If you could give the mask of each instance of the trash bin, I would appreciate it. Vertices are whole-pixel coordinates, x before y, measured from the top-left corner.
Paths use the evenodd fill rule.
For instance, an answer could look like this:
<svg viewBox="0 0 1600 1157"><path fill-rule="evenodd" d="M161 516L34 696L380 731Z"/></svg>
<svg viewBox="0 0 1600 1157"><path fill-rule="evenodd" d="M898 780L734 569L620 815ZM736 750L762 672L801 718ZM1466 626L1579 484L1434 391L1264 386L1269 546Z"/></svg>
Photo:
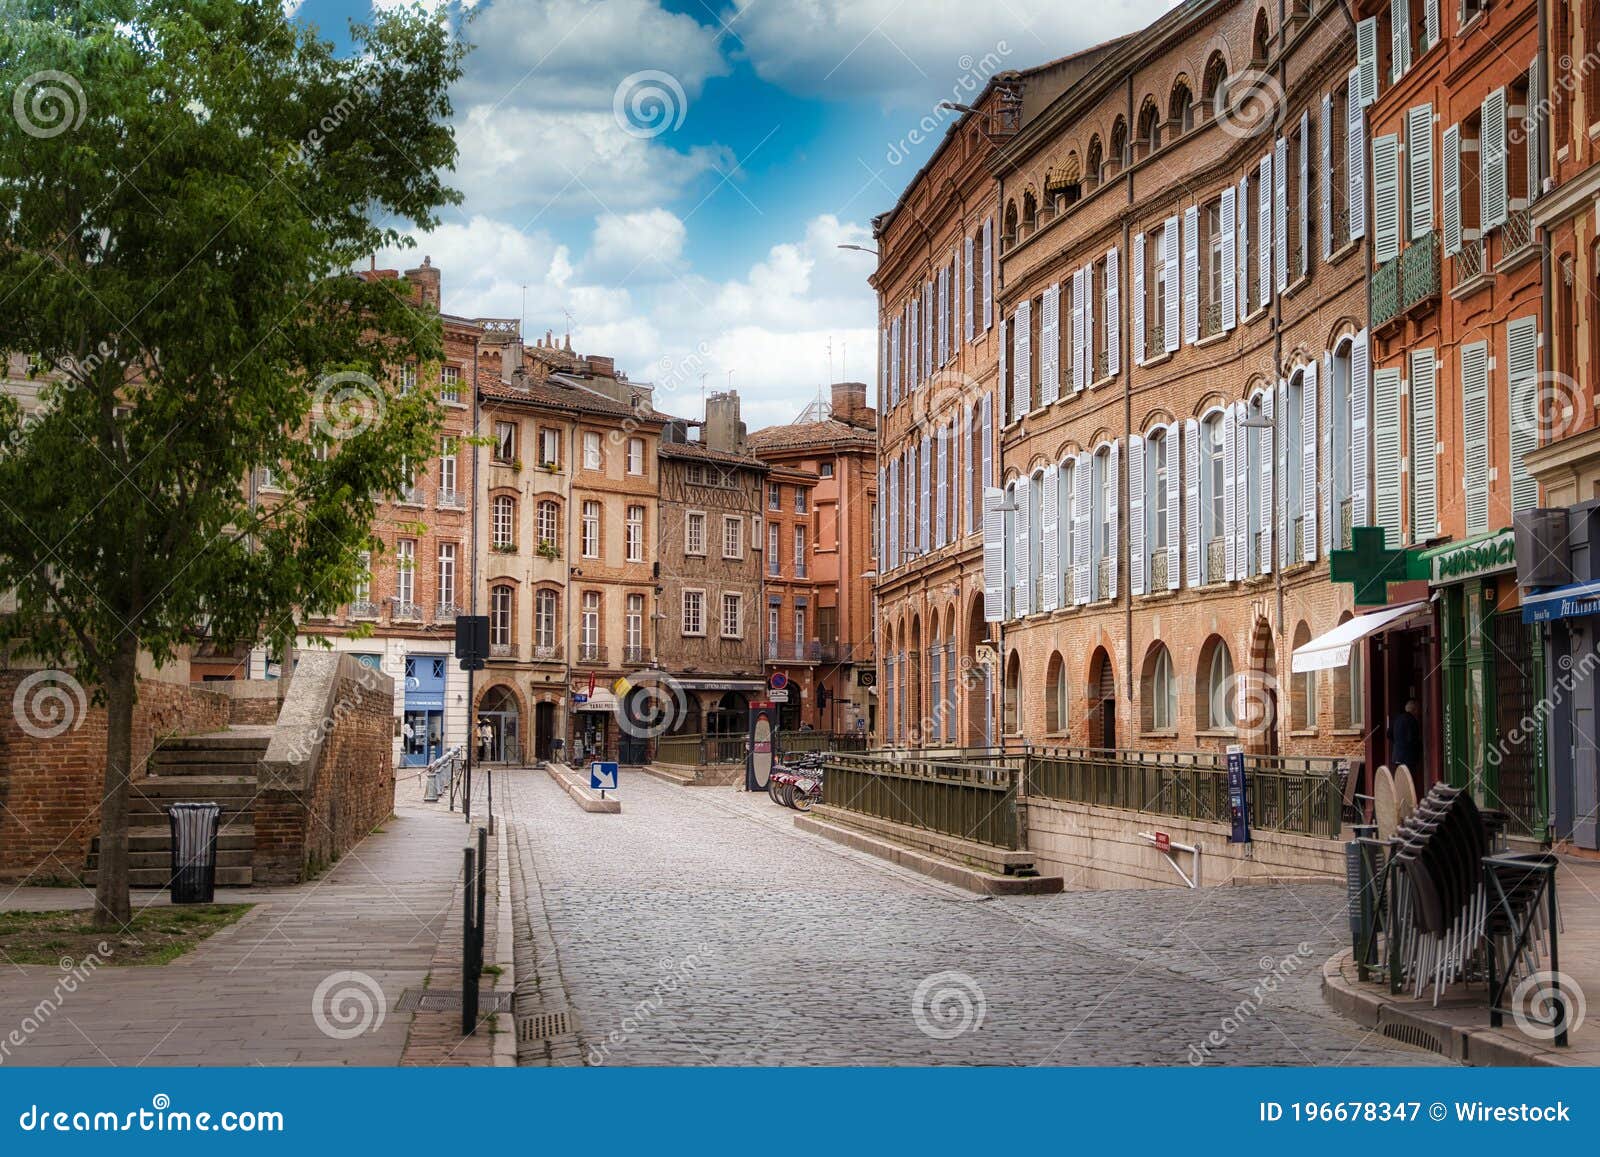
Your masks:
<svg viewBox="0 0 1600 1157"><path fill-rule="evenodd" d="M177 803L168 807L172 849L170 892L172 904L212 903L214 899L217 859L217 842L220 808L215 802L201 803Z"/></svg>

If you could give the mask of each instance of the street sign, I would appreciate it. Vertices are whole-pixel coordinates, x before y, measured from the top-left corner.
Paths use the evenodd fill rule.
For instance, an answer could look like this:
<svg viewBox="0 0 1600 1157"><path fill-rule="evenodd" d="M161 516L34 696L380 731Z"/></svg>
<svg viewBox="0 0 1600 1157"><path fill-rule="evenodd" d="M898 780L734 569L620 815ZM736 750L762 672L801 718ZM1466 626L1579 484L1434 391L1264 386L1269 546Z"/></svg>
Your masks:
<svg viewBox="0 0 1600 1157"><path fill-rule="evenodd" d="M774 689L769 694L768 701L772 703L787 703L789 700L789 693L787 689Z"/></svg>
<svg viewBox="0 0 1600 1157"><path fill-rule="evenodd" d="M472 671L484 669L489 652L489 618L485 615L458 615L455 621L455 654L462 670Z"/></svg>
<svg viewBox="0 0 1600 1157"><path fill-rule="evenodd" d="M575 705L588 703L589 698L588 694L579 693L575 693L572 698Z"/></svg>
<svg viewBox="0 0 1600 1157"><path fill-rule="evenodd" d="M595 761L590 764L590 789L599 791L618 790L619 766L616 762L607 762Z"/></svg>
<svg viewBox="0 0 1600 1157"><path fill-rule="evenodd" d="M788 687L788 675L782 671L777 671L772 674L769 681L771 688L775 691L782 691Z"/></svg>
<svg viewBox="0 0 1600 1157"><path fill-rule="evenodd" d="M759 700L751 703L751 710L757 710L769 709L774 705L772 700Z"/></svg>
<svg viewBox="0 0 1600 1157"><path fill-rule="evenodd" d="M1157 831L1154 835L1155 847L1158 852L1165 853L1171 853L1171 841L1170 834L1165 832Z"/></svg>
<svg viewBox="0 0 1600 1157"><path fill-rule="evenodd" d="M996 650L991 644L981 643L975 647L975 660L978 665L984 667L992 667L996 665L998 660Z"/></svg>

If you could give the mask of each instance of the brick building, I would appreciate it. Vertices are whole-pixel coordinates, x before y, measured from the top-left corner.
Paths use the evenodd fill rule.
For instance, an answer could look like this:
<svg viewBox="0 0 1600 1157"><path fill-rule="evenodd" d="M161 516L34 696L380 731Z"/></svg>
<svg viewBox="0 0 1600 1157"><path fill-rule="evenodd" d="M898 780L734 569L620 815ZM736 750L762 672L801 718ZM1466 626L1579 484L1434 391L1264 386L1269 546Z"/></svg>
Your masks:
<svg viewBox="0 0 1600 1157"><path fill-rule="evenodd" d="M818 681L817 673L824 657L818 617L820 583L816 563L818 512L815 492L820 478L814 472L783 466L773 466L766 480L764 500L764 586L762 634L764 654L769 673L782 672L787 682L787 697L780 707L780 724L784 730L810 729L836 731L837 704L831 687Z"/></svg>
<svg viewBox="0 0 1600 1157"><path fill-rule="evenodd" d="M660 519L657 590L661 613L653 631L656 667L671 677L683 695L681 711L673 704L672 730L678 733L743 735L748 727L748 706L765 688L761 624L763 525L761 504L768 467L749 453L736 392L709 395L703 424L669 420L660 447Z"/></svg>
<svg viewBox="0 0 1600 1157"><path fill-rule="evenodd" d="M753 432L749 440L750 451L770 465L816 475L812 548L807 569L814 572L817 588L815 612L802 627L815 633L818 661L813 677L819 700L825 688L830 705L826 713L829 730L864 733L872 729L876 670L872 578L876 567L874 526L878 498L876 434L878 412L867 404L865 383L834 383L827 403L809 410L796 422Z"/></svg>
<svg viewBox="0 0 1600 1157"><path fill-rule="evenodd" d="M1526 461L1538 444L1536 397L1541 358L1543 282L1533 215L1544 175L1540 138L1539 20L1537 3L1455 4L1418 0L1408 5L1365 0L1355 6L1372 173L1371 389L1373 516L1391 548L1407 546L1412 583L1389 588L1391 605L1433 599L1409 629L1376 634L1369 645L1367 718L1382 723L1416 700L1425 737L1417 787L1440 781L1473 788L1480 802L1511 816L1511 834L1542 841L1549 825L1543 735L1526 727L1544 664L1540 632L1521 621L1511 530L1514 514L1538 507L1538 485ZM1374 727L1367 750L1372 764L1397 763L1382 729Z"/></svg>

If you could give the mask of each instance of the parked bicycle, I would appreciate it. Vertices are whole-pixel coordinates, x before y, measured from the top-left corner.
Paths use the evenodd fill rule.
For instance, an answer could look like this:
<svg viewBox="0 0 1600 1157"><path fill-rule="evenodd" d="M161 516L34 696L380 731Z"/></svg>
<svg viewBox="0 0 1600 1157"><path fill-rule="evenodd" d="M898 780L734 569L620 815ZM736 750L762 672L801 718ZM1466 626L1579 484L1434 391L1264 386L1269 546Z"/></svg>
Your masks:
<svg viewBox="0 0 1600 1157"><path fill-rule="evenodd" d="M773 772L769 779L769 795L776 802L806 813L822 799L823 777L823 765L829 754L821 752L809 752L785 759Z"/></svg>

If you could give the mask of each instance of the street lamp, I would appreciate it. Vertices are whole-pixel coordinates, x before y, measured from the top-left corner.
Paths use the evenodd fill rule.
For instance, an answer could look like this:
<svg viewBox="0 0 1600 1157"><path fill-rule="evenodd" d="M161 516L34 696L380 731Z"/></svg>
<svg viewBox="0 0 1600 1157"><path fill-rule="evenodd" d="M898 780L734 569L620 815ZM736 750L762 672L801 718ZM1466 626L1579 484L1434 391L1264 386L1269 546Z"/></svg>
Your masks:
<svg viewBox="0 0 1600 1157"><path fill-rule="evenodd" d="M938 103L940 108L964 113L977 114L981 111L973 106L949 100L943 100Z"/></svg>
<svg viewBox="0 0 1600 1157"><path fill-rule="evenodd" d="M866 253L875 256L879 256L879 251L875 249L851 243L840 243L835 246L842 250L851 250Z"/></svg>

